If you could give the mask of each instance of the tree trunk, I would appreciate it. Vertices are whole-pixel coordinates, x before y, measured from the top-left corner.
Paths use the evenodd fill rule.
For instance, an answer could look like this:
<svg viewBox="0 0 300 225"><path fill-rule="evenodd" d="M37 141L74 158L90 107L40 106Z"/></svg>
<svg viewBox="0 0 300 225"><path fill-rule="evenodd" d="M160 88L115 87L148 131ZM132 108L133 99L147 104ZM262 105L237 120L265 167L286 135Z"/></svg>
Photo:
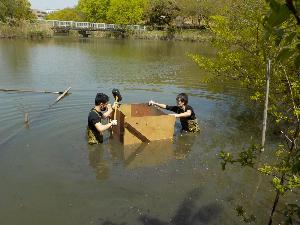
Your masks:
<svg viewBox="0 0 300 225"><path fill-rule="evenodd" d="M269 60L268 60L266 74L266 87L265 102L263 118L262 138L261 146L261 149L262 153L264 151L265 143L266 130L267 122L268 103L269 93L270 74L271 61Z"/></svg>

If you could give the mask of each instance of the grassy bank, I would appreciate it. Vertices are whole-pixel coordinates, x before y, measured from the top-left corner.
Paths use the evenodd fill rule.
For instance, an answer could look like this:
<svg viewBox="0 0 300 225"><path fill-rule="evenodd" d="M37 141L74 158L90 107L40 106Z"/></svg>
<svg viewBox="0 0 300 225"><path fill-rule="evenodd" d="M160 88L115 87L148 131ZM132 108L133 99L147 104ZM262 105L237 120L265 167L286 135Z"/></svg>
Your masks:
<svg viewBox="0 0 300 225"><path fill-rule="evenodd" d="M158 31L158 30L139 32L135 32L131 35L128 37L131 38L143 39L160 40L165 40L186 41L194 41L201 42L210 40L211 36L210 32L206 30L190 30L187 29L183 30L174 30Z"/></svg>
<svg viewBox="0 0 300 225"><path fill-rule="evenodd" d="M211 39L211 33L207 30L185 30L167 31L169 30L163 31L154 30L150 31L129 31L131 30L127 31L123 34L119 33L105 32L101 31L93 32L91 36L91 37L96 38L119 38L138 39L159 40L165 40L186 41L195 41L200 42L207 41Z"/></svg>
<svg viewBox="0 0 300 225"><path fill-rule="evenodd" d="M18 25L12 26L8 24L2 23L0 21L0 38L21 38L19 39L25 38L27 39L32 38L30 39L39 38L44 38L51 37L53 36L53 32L50 28L50 27L45 24L32 23L26 22L19 22Z"/></svg>

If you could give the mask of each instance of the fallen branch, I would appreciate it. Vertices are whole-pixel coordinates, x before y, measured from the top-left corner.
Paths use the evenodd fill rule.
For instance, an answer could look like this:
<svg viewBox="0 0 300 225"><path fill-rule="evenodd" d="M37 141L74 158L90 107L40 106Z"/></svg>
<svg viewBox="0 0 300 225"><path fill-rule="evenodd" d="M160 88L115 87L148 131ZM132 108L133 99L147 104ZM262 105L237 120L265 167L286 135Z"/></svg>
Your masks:
<svg viewBox="0 0 300 225"><path fill-rule="evenodd" d="M58 102L64 97L65 97L65 94L66 96L71 88L70 86L69 88L64 91L60 96L58 96L54 103L53 103L48 107L50 107Z"/></svg>
<svg viewBox="0 0 300 225"><path fill-rule="evenodd" d="M63 94L63 92L58 92L46 91L38 90L22 89L0 89L0 91L7 92L26 92L41 93L46 93L59 94Z"/></svg>

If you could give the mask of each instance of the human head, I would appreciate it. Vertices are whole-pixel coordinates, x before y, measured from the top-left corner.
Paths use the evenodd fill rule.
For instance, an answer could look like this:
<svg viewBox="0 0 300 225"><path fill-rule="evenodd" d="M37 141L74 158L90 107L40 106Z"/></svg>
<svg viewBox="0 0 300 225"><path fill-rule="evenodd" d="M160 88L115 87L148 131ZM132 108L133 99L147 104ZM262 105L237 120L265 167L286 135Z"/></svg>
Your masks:
<svg viewBox="0 0 300 225"><path fill-rule="evenodd" d="M102 93L97 93L96 97L95 98L95 106L100 106L101 111L102 110L105 110L109 100L109 98L106 94Z"/></svg>
<svg viewBox="0 0 300 225"><path fill-rule="evenodd" d="M184 93L181 93L177 95L176 99L178 106L180 106L187 105L188 103L188 95Z"/></svg>

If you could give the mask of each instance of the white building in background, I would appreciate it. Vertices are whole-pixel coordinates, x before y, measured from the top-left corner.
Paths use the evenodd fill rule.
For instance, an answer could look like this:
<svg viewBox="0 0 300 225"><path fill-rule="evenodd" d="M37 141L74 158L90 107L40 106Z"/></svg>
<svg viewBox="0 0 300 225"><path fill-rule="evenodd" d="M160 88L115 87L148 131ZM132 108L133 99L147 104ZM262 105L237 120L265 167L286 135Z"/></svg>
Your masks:
<svg viewBox="0 0 300 225"><path fill-rule="evenodd" d="M58 11L61 9L47 9L45 10L47 14L50 14Z"/></svg>
<svg viewBox="0 0 300 225"><path fill-rule="evenodd" d="M36 9L32 9L32 13L36 16L38 20L44 20L47 15L47 12L43 10Z"/></svg>

